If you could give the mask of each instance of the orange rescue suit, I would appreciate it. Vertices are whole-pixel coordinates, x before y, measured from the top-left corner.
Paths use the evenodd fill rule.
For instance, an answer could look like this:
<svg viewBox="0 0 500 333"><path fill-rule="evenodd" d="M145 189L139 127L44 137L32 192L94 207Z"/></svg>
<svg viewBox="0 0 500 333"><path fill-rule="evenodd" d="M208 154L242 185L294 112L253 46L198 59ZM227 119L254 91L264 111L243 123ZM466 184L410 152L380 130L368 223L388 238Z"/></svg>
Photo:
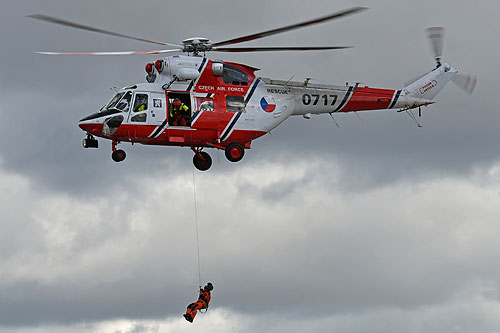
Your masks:
<svg viewBox="0 0 500 333"><path fill-rule="evenodd" d="M196 315L198 310L203 309L207 309L210 301L211 299L211 292L205 289L200 289L200 293L199 296L198 301L190 304L187 308L186 315L187 315L191 318L191 322L195 317Z"/></svg>

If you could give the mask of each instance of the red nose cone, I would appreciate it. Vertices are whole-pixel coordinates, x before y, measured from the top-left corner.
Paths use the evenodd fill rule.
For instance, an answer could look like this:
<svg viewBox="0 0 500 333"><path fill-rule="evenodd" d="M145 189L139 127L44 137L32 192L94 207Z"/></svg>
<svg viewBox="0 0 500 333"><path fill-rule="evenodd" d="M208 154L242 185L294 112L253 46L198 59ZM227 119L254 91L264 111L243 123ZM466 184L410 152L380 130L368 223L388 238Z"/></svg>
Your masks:
<svg viewBox="0 0 500 333"><path fill-rule="evenodd" d="M147 65L146 63L145 69L148 74L152 74L153 70L153 66L152 63L148 63Z"/></svg>
<svg viewBox="0 0 500 333"><path fill-rule="evenodd" d="M91 124L79 123L78 125L83 131L94 134L98 134L100 130L101 128L102 130L102 124Z"/></svg>

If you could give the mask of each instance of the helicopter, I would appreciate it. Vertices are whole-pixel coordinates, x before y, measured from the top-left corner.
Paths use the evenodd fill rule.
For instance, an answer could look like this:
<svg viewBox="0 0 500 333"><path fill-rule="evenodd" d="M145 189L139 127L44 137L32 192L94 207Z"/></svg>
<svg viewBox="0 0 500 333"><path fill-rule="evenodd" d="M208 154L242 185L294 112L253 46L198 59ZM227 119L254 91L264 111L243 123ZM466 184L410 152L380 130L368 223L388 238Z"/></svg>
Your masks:
<svg viewBox="0 0 500 333"><path fill-rule="evenodd" d="M302 116L308 120L314 115L329 114L335 122L332 114L372 110L395 109L408 112L420 127L420 123L411 111L418 108L421 118L421 107L433 104L433 99L451 79L471 95L478 79L474 76L460 73L450 65L441 62L444 29L437 27L427 29L437 65L434 69L400 89L386 89L374 88L359 84L333 85L311 83L307 77L303 82L277 80L256 75L257 68L243 64L207 58L205 53L212 52L313 51L346 49L350 46L258 47L232 47L232 45L250 41L296 29L337 19L363 11L365 7L355 7L304 22L219 42L200 37L185 39L180 45L130 36L40 14L29 15L28 17L65 26L174 48L149 51L102 52L36 52L48 55L101 55L105 56L139 54L156 54L175 53L152 62L148 62L145 67L147 82L130 85L117 90L116 95L98 112L81 119L77 125L86 133L83 143L83 148L98 148L98 137L111 140L112 158L115 162L122 162L126 157L125 151L116 147L119 143L126 142L153 145L189 147L194 152L193 163L198 170L205 171L212 166L212 158L203 148L214 148L224 151L228 161L237 162L243 158L246 150L251 148L252 141L270 132L291 116ZM178 111L174 105L183 105L184 112Z"/></svg>

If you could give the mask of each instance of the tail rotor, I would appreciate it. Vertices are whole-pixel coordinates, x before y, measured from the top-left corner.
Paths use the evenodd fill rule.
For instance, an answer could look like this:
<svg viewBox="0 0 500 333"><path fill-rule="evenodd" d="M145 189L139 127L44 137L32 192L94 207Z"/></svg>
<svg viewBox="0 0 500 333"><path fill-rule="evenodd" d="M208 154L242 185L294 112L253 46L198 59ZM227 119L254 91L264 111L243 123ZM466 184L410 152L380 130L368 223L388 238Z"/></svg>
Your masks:
<svg viewBox="0 0 500 333"><path fill-rule="evenodd" d="M427 36L431 43L434 54L435 59L437 63L437 67L441 66L442 53L444 38L444 28L442 27L431 27L426 29L427 33Z"/></svg>
<svg viewBox="0 0 500 333"><path fill-rule="evenodd" d="M418 95L419 91L423 98L423 95L429 95L425 98L432 99L445 84L449 80L453 81L456 85L468 94L472 94L476 86L477 78L475 75L463 73L453 68L447 64L442 65L442 56L444 37L444 27L431 27L426 29L427 37L431 43L432 49L437 66L434 70L424 75L417 79L407 82L405 89ZM438 78L442 79L439 89L434 88L435 84L441 82ZM429 82L433 82L432 87L428 86ZM425 94L421 91L429 91L430 93Z"/></svg>
<svg viewBox="0 0 500 333"><path fill-rule="evenodd" d="M475 88L477 82L477 78L475 75L469 74L457 73L451 80L459 87L464 90L467 94L471 95L473 92Z"/></svg>

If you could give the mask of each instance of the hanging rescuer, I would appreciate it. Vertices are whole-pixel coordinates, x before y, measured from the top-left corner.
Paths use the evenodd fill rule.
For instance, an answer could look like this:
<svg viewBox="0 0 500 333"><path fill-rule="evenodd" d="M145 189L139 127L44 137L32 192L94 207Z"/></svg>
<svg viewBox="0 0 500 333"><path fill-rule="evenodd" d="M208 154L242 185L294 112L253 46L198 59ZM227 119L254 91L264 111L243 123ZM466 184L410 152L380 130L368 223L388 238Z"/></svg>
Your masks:
<svg viewBox="0 0 500 333"><path fill-rule="evenodd" d="M196 315L198 310L204 309L208 309L209 303L211 299L211 291L213 290L213 286L211 282L208 282L206 286L203 289L200 287L199 297L197 301L188 305L186 312L183 316L188 321L192 323Z"/></svg>

